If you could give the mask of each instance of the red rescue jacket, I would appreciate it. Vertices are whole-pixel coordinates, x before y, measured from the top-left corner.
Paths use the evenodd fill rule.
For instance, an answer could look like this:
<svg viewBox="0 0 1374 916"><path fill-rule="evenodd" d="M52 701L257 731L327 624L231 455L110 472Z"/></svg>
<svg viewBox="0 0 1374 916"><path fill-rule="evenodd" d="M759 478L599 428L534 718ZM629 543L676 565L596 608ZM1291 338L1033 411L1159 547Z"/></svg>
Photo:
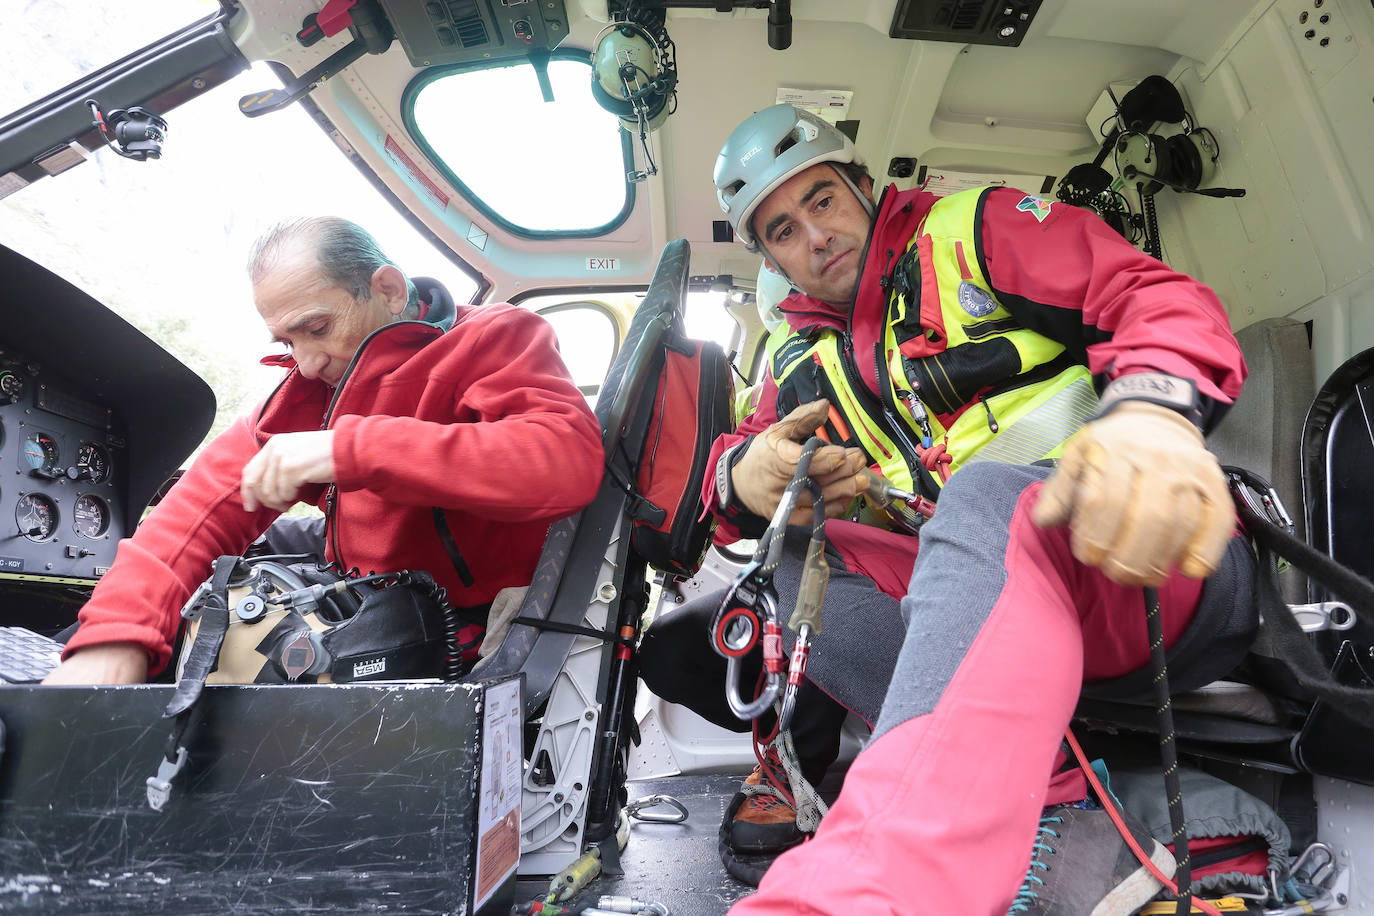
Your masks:
<svg viewBox="0 0 1374 916"><path fill-rule="evenodd" d="M1204 402L1204 417L1215 421L1238 394L1247 369L1223 307L1209 287L1135 248L1089 211L1056 202L1042 221L1017 209L1024 192L1004 187L988 193L980 218L986 275L999 299L1023 326L1058 341L1080 357L1101 384L1133 371L1157 371L1194 381ZM840 307L795 292L779 306L795 332L822 327L852 333L854 353L872 353L888 318L888 291L882 282L938 197L920 190L898 192L892 187L883 195L868 246L854 304ZM710 467L726 449L777 422L777 385L767 376L756 410L734 433L716 439ZM878 389L873 359L855 360L860 382L876 395ZM709 474L702 491L704 506L717 510L714 476ZM723 518L716 537L733 541L739 533ZM907 354L920 357L944 349L945 339L942 335L923 352Z"/></svg>
<svg viewBox="0 0 1374 916"><path fill-rule="evenodd" d="M430 571L457 607L487 603L500 589L529 583L550 522L582 509L595 496L604 464L599 425L563 364L552 328L540 317L512 305L460 306L452 331L414 320L388 324L365 339L337 391L292 369L264 403L211 442L133 536L120 543L115 562L79 615L81 625L65 653L98 643L131 642L147 648L154 673L167 664L185 600L208 576L215 557L241 554L280 513L269 508L247 513L239 493L241 469L275 433L334 429L335 487L311 486L299 496L332 515L327 559L368 574L406 568ZM464 586L436 530L433 507L443 508L454 539L475 581Z"/></svg>

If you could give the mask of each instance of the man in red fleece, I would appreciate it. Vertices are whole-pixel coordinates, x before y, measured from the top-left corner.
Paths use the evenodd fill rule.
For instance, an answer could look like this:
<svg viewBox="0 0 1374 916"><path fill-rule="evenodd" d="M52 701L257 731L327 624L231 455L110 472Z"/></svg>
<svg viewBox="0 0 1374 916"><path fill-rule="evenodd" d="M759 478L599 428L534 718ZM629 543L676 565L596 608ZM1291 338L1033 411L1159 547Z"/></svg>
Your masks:
<svg viewBox="0 0 1374 916"><path fill-rule="evenodd" d="M604 466L599 426L560 358L554 332L542 318L509 304L456 307L436 282L406 278L362 228L339 218L315 218L281 225L258 241L249 264L255 304L274 341L287 345L289 355L272 360L290 370L269 398L213 441L131 537L120 544L115 562L78 616L80 625L47 684L136 683L167 666L180 622L179 610L219 555L240 555L285 510L298 501L317 505L327 516L325 558L342 568L381 572L404 568L428 570L468 620L478 621L499 591L528 585L550 522L583 508L595 495ZM425 321L453 316L451 329Z"/></svg>
<svg viewBox="0 0 1374 916"><path fill-rule="evenodd" d="M1199 686L1240 660L1255 626L1248 579L1253 559L1238 537L1224 476L1202 439L1240 390L1246 367L1213 291L1139 251L1086 211L1005 188L976 189L944 197L888 188L879 198L849 139L816 116L780 104L749 117L727 139L714 170L719 200L737 235L799 290L779 306L794 334L776 350L756 413L716 443L702 496L726 532L756 537L777 508L805 440L816 431L829 441L810 463L833 518L865 489L864 466L939 505L918 535L838 518L826 527L831 577L791 727L802 774L813 782L834 757L846 708L875 726L813 841L803 844L788 800L753 774L731 804L721 834L722 856L733 873L752 880L787 846L737 913L1125 913L1159 890L1101 810L1087 803L1083 775L1056 768L1061 738L1084 684L1128 691L1134 674L1150 689L1143 585L1157 586L1174 687ZM700 630L721 597L708 595L650 626L640 655L645 679L655 691L725 725L724 665ZM792 527L774 581L782 609L794 604L807 532ZM1133 826L1141 845L1169 871L1169 852ZM810 523L810 508L794 513L793 524Z"/></svg>

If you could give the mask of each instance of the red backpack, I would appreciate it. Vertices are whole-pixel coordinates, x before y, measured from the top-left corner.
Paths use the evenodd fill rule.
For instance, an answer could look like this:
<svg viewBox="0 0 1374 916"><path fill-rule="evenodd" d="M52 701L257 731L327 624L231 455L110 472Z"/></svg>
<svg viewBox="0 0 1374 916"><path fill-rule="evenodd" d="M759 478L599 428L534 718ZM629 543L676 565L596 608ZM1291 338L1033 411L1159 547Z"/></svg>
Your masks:
<svg viewBox="0 0 1374 916"><path fill-rule="evenodd" d="M670 335L666 343L664 363L653 392L654 404L627 511L634 520L631 545L656 569L675 576L690 577L698 570L715 529L715 516L703 511L700 495L713 440L732 429L732 378L729 360L719 345Z"/></svg>

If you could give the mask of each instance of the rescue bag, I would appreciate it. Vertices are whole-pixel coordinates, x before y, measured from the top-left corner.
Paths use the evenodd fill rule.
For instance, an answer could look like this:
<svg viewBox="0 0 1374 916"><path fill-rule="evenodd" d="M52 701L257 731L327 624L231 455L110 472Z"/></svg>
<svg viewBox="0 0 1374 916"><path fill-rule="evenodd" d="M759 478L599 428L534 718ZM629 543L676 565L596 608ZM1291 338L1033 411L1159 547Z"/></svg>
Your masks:
<svg viewBox="0 0 1374 916"><path fill-rule="evenodd" d="M633 520L632 544L654 569L676 576L689 577L697 573L717 523L713 514L703 512L700 495L713 442L719 436L732 430L733 388L729 360L718 344L684 338L670 334L665 343L665 359L654 390L654 403L642 455L638 463L635 480L626 487L631 496L628 511Z"/></svg>

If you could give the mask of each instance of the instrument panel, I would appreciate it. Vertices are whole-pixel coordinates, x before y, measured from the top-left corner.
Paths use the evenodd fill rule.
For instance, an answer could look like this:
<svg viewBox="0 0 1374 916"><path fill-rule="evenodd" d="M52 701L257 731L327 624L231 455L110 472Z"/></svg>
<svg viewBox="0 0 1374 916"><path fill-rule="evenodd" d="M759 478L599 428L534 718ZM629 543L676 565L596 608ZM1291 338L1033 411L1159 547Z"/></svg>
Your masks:
<svg viewBox="0 0 1374 916"><path fill-rule="evenodd" d="M127 486L127 441L118 416L61 375L21 353L0 346L0 579L94 581L112 564L117 543L130 529L125 514Z"/></svg>

